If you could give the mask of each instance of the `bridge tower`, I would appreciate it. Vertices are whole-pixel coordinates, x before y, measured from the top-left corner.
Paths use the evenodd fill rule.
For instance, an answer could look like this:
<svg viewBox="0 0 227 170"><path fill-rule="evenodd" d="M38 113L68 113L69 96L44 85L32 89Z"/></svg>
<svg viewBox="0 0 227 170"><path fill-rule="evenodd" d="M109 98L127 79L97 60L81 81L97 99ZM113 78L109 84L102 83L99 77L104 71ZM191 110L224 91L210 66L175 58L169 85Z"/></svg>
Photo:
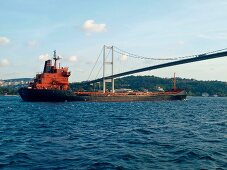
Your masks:
<svg viewBox="0 0 227 170"><path fill-rule="evenodd" d="M103 93L107 92L106 91L106 82L112 82L112 92L113 94L115 90L114 87L114 78L108 79L105 78L106 74L106 65L109 64L110 64L112 68L111 70L111 74L114 75L114 53L113 46L108 46L104 45L103 48ZM111 61L106 61L106 49L111 50Z"/></svg>

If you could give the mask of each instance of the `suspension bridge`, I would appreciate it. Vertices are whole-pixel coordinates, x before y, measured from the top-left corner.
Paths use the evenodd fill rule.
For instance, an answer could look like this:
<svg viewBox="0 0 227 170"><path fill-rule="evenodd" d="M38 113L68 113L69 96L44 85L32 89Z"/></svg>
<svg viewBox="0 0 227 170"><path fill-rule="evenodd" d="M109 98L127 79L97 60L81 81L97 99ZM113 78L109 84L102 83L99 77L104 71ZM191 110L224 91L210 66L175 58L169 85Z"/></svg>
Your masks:
<svg viewBox="0 0 227 170"><path fill-rule="evenodd" d="M117 47L113 46L108 46L104 45L92 69L89 76L87 81L83 82L84 83L89 84L93 84L98 82L102 82L103 84L103 92L107 91L106 90L106 82L111 82L112 84L112 92L114 92L114 79L120 77L129 75L143 72L162 68L168 67L190 63L206 60L223 57L227 57L227 48L222 49L210 52L194 55L180 57L168 58L148 57L137 55L123 50ZM114 57L116 54L127 57L128 58L139 59L157 61L163 61L166 63L157 64L145 67L129 70L114 74ZM103 56L103 59L102 64L98 72L99 74L102 68L103 69L103 73L101 78L96 78L92 80L90 80L90 78L97 64L97 63L101 56ZM106 67L107 65L111 65L111 74L109 75L106 74ZM111 53L111 58L109 62L107 58ZM107 53L108 50L108 55Z"/></svg>

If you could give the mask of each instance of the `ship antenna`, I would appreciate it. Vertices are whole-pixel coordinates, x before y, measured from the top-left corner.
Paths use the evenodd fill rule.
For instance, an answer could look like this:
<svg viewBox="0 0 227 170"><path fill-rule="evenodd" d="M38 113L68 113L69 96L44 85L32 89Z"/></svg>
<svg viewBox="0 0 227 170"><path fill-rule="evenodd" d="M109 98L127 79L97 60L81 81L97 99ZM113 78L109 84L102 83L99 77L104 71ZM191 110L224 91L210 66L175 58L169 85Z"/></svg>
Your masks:
<svg viewBox="0 0 227 170"><path fill-rule="evenodd" d="M54 50L54 56L53 54L54 64L55 69L57 66L57 60L58 60L62 59L60 57L56 55L56 50Z"/></svg>

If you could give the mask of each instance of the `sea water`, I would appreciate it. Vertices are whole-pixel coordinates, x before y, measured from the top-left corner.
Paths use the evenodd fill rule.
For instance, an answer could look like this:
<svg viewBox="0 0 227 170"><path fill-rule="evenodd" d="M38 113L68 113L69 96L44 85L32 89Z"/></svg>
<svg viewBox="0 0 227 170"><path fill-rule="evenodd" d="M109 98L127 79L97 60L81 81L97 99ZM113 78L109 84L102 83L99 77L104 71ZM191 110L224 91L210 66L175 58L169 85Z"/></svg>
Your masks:
<svg viewBox="0 0 227 170"><path fill-rule="evenodd" d="M138 102L113 102L109 103L87 102L68 102L56 103L34 102L23 102L19 96L11 97L0 97L0 168L5 169L115 169L225 169L227 166L227 98L211 97L190 97L185 101Z"/></svg>

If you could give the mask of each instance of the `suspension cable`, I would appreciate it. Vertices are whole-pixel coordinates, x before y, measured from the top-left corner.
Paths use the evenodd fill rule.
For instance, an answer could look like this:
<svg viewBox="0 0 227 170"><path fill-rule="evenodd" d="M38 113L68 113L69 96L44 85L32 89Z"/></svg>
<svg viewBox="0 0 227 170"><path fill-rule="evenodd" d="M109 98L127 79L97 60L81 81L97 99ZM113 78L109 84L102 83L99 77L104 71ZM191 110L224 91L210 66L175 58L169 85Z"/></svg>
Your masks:
<svg viewBox="0 0 227 170"><path fill-rule="evenodd" d="M102 64L95 78L96 80L102 68Z"/></svg>
<svg viewBox="0 0 227 170"><path fill-rule="evenodd" d="M156 58L146 57L130 53L120 49L119 48L114 46L114 52L119 53L117 54L125 55L132 58L144 59L155 60L175 60L172 58L165 58L167 59L160 58Z"/></svg>
<svg viewBox="0 0 227 170"><path fill-rule="evenodd" d="M87 80L89 80L94 69L103 51L103 48L102 48L95 63L91 71L90 72L89 76Z"/></svg>
<svg viewBox="0 0 227 170"><path fill-rule="evenodd" d="M198 56L210 54L222 51L226 51L227 49L227 48L224 48L222 49L209 52L196 55L185 56L181 57L169 58L162 58L146 57L130 53L119 48L115 46L114 47L114 51L119 54L128 56L128 57L140 59L155 60L176 60L188 58L198 57Z"/></svg>
<svg viewBox="0 0 227 170"><path fill-rule="evenodd" d="M97 78L100 73L100 72L102 68L102 64L101 67L100 67L95 79ZM109 55L111 51L110 49L108 53L105 57L106 59Z"/></svg>

